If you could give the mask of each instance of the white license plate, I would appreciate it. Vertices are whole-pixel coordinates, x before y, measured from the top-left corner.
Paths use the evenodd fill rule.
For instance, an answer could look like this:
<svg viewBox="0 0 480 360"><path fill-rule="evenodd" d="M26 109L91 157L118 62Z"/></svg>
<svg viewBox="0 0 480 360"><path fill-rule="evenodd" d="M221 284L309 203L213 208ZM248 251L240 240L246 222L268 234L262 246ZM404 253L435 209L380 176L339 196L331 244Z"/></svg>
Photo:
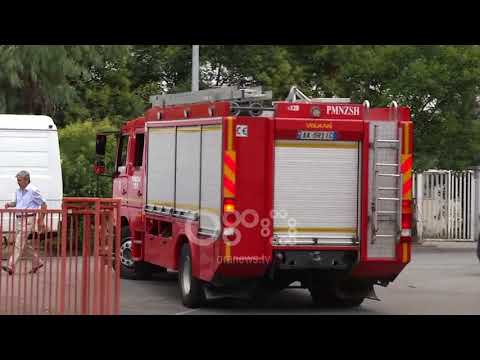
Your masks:
<svg viewBox="0 0 480 360"><path fill-rule="evenodd" d="M331 141L336 140L336 132L332 131L299 131L297 135L297 139L302 140L329 140Z"/></svg>

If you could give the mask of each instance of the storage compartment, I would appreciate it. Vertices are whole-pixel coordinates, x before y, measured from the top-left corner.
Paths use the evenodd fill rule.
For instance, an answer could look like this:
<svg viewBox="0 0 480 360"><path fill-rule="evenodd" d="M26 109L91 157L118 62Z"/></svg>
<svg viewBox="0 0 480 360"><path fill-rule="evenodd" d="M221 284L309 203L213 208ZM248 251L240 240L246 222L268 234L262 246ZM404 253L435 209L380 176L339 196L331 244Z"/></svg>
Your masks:
<svg viewBox="0 0 480 360"><path fill-rule="evenodd" d="M274 215L274 231L276 239L276 244L309 245L352 245L358 241L358 233L360 190L359 176L360 172L359 153L359 142L327 141L286 141L282 140L276 142L275 152Z"/></svg>

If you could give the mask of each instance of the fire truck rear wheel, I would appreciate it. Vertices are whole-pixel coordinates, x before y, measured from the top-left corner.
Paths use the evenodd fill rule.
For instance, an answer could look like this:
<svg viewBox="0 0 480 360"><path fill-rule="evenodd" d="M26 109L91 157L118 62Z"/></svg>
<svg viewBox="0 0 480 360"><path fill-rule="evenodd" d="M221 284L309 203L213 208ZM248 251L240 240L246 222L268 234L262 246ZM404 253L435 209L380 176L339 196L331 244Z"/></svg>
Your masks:
<svg viewBox="0 0 480 360"><path fill-rule="evenodd" d="M335 285L331 286L320 285L318 286L314 286L309 288L312 299L315 306L323 307L346 308L358 307L362 304L365 298L364 296L350 297L346 298L341 296L340 295Z"/></svg>
<svg viewBox="0 0 480 360"><path fill-rule="evenodd" d="M179 271L178 278L180 290L181 291L182 303L189 308L199 308L205 301L205 296L204 287L202 281L192 276L192 258L190 248L188 244L184 244L182 247L179 262Z"/></svg>

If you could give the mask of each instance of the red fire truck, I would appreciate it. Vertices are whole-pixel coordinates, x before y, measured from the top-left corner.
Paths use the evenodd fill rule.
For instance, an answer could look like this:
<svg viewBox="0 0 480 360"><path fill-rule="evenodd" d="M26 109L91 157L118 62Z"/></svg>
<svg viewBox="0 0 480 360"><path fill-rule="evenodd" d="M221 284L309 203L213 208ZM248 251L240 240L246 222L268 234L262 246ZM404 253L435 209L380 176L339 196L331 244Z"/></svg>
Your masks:
<svg viewBox="0 0 480 360"><path fill-rule="evenodd" d="M141 117L127 122L120 130L116 166L113 182L113 196L122 199L122 224L121 273L123 277L140 279L149 278L154 271L176 270L183 303L189 307L197 307L210 297L226 295L232 296L265 294L293 286L309 289L315 305L358 306L367 298L375 298L374 285L386 286L395 279L410 260L412 217L412 169L413 129L409 109L393 103L386 108L371 108L367 100L362 104L351 103L349 99L310 99L294 87L285 101L271 102L271 92L264 93L261 88L245 89L230 87L188 93L153 96L151 108ZM97 172L101 174L106 136L100 133L97 137Z"/></svg>

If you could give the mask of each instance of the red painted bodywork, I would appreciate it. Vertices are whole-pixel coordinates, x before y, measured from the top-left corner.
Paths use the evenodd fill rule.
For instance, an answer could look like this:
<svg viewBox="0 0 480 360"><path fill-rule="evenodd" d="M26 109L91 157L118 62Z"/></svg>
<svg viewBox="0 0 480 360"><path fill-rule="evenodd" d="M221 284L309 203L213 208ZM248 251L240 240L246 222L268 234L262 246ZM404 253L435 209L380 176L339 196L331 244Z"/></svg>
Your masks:
<svg viewBox="0 0 480 360"><path fill-rule="evenodd" d="M239 278L260 277L264 275L272 261L273 250L342 250L359 252L359 261L352 273L353 277L373 279L394 279L406 265L402 260L402 242L411 242L411 238L402 238L397 247L397 258L390 260L368 258L367 250L368 167L369 155L369 121L389 120L390 108L367 109L357 104L313 104L278 102L275 106L275 115L271 117L257 117L241 116L233 118L235 125L248 125L248 137L233 137L233 143L236 154L236 190L235 207L240 212L253 208L261 219L268 219L270 234L274 231L271 212L274 207L274 185L275 141L295 139L298 130L330 130L338 132L338 140L361 142L362 181L361 206L361 239L359 246L285 246L273 248L270 236L266 238L260 235L261 224L253 228L238 227L242 235L242 241L231 249L232 257L255 257L261 260L256 263L224 263L225 245L221 239L213 239L197 234L199 223L192 224L178 218L144 213L145 164L148 159L144 150L143 167L134 170L127 164L126 170L114 179L113 196L123 199L121 215L128 224L135 240L142 241L142 250L134 260L142 260L168 268L178 269L179 250L184 242L190 243L192 254L194 276L209 282L216 275ZM166 108L154 107L146 112L145 116L128 122L121 128L121 133L130 137L127 163L131 164L135 146L135 133L144 133L146 125L160 127L174 125L223 124L224 132L223 147L226 151L227 121L229 114L229 102L175 106ZM146 227L151 226L151 221L161 221L172 224L172 237L166 238L145 234ZM343 106L350 115L328 114L327 106ZM410 110L401 106L397 111L401 122L410 121ZM135 189L132 180L135 176L141 179L139 190ZM320 117L312 117L313 108L320 108ZM145 136L145 149L149 146Z"/></svg>

